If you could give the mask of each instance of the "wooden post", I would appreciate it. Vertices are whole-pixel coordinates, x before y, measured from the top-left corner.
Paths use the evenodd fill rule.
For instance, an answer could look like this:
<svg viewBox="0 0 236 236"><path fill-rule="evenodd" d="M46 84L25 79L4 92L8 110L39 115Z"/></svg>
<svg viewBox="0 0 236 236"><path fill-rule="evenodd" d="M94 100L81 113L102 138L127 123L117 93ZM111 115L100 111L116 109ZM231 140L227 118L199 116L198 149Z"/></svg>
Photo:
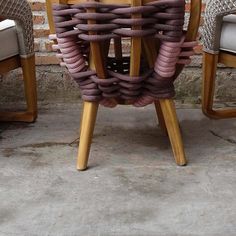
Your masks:
<svg viewBox="0 0 236 236"><path fill-rule="evenodd" d="M87 169L87 166L90 150L93 134L96 121L97 113L99 105L99 103L97 102L84 102L84 107L82 120L81 125L80 143L77 164L77 169L82 171ZM95 69L99 78L101 79L105 79L107 78L107 74L105 68L103 56L101 49L102 49L101 44L98 42L91 42L90 45L91 49L90 58L90 68L94 70ZM88 9L87 12L92 13L96 12L96 10L94 9ZM90 20L89 19L88 24L94 24L97 22L95 21ZM88 33L91 35L96 34L93 32Z"/></svg>

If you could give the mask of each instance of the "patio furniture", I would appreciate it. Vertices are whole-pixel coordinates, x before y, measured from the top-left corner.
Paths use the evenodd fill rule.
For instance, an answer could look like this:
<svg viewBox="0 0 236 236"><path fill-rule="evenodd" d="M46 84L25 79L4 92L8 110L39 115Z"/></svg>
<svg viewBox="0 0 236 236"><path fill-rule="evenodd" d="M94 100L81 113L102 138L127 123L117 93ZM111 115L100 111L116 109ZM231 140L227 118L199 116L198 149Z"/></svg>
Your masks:
<svg viewBox="0 0 236 236"><path fill-rule="evenodd" d="M81 125L80 143L77 166L78 170L86 170L96 117L99 104L109 107L114 107L119 104L141 107L154 103L155 105L160 124L163 130L168 132L177 165L183 166L187 164L180 130L173 99L175 92L173 82L181 72L185 64L190 63L190 58L193 54L193 48L196 44L195 40L197 35L201 12L201 0L191 0L191 14L187 32L183 31L185 12L185 0L103 0L97 1L75 0L48 0L47 5L49 22L52 35L49 37L55 41L54 49L58 52L57 56L62 59L61 65L67 67L71 75L78 83L81 89L84 106ZM130 39L130 55L124 55L122 51L123 38ZM114 56L109 51L110 45L114 45Z"/></svg>
<svg viewBox="0 0 236 236"><path fill-rule="evenodd" d="M24 112L0 112L0 121L14 121L31 122L35 121L37 114L37 94L36 89L35 66L34 46L33 33L33 28L32 15L30 7L26 0L0 0L0 43L1 41L0 50L0 75L8 72L17 68L21 67L23 72L25 94L27 106L27 110Z"/></svg>
<svg viewBox="0 0 236 236"><path fill-rule="evenodd" d="M236 13L236 1L230 0L223 0L225 1L217 0L209 0L207 3L206 9L204 29L203 40L204 38L204 52L203 71L204 75L202 96L203 98L202 107L204 114L211 118L215 119L224 118L231 118L236 117L236 109L213 109L214 97L215 84L216 72L218 63L221 63L229 67L236 67L236 15L233 13Z"/></svg>

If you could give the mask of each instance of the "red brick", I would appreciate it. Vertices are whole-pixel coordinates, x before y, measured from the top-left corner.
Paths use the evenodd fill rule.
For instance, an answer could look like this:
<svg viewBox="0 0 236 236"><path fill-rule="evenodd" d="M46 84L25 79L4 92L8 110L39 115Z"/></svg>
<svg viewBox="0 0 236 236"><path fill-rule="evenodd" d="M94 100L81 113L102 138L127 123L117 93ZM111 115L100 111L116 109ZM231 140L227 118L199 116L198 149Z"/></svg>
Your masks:
<svg viewBox="0 0 236 236"><path fill-rule="evenodd" d="M52 45L55 43L51 42L45 42L45 48L47 52L52 52L53 50L52 49Z"/></svg>
<svg viewBox="0 0 236 236"><path fill-rule="evenodd" d="M34 24L44 24L45 22L45 17L42 15L33 15L33 20Z"/></svg>
<svg viewBox="0 0 236 236"><path fill-rule="evenodd" d="M37 55L36 53L36 65L55 65L60 63L59 59L53 54L51 55Z"/></svg>
<svg viewBox="0 0 236 236"><path fill-rule="evenodd" d="M34 29L34 36L35 38L48 37L49 33L50 33L49 29Z"/></svg>
<svg viewBox="0 0 236 236"><path fill-rule="evenodd" d="M34 2L29 2L29 3L31 7L32 11L42 11L46 10L46 8L45 3L40 2L36 1Z"/></svg>
<svg viewBox="0 0 236 236"><path fill-rule="evenodd" d="M39 52L40 50L40 43L38 42L34 42L34 50L35 52Z"/></svg>

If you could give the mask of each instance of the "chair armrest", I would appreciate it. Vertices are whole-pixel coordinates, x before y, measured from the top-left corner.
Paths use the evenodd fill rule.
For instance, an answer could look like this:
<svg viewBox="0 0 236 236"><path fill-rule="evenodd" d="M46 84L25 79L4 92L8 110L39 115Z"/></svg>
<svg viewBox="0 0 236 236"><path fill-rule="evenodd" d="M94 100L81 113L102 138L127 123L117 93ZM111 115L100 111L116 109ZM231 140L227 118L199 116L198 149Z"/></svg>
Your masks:
<svg viewBox="0 0 236 236"><path fill-rule="evenodd" d="M236 13L236 1L228 0L221 1L209 0L207 3L206 7L205 16L205 20L203 34L203 42L204 46L203 50L206 52L213 54L219 54L220 44L221 30L223 21L223 17L227 15Z"/></svg>
<svg viewBox="0 0 236 236"><path fill-rule="evenodd" d="M34 52L34 48L33 29L33 25L31 8L26 0L0 0L0 19L10 19L15 21L18 35L18 39L20 48L20 55L24 57L27 56L32 55Z"/></svg>

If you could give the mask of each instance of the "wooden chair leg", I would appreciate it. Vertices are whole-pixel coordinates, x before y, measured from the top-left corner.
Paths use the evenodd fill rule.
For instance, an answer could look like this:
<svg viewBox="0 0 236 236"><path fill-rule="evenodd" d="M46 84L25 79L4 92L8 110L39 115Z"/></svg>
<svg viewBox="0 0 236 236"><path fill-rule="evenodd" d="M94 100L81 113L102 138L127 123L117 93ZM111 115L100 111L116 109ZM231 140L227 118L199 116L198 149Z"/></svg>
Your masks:
<svg viewBox="0 0 236 236"><path fill-rule="evenodd" d="M82 116L81 126L80 133L80 142L78 154L77 165L77 169L81 171L86 170L87 168L88 161L93 134L98 110L99 104L98 102L86 102L85 100ZM107 79L107 73L105 69L105 63L104 56L109 52L109 45L107 41L104 45L98 42L91 42L90 45L91 50L90 53L89 67L94 70L96 70L97 75L101 79ZM92 8L87 10L88 13L95 13L97 10ZM88 24L94 24L97 22L93 20L88 20ZM94 34L94 32L89 32L90 36ZM105 48L105 51L101 50Z"/></svg>
<svg viewBox="0 0 236 236"><path fill-rule="evenodd" d="M218 60L218 54L214 54L204 53L203 60L204 60L203 65L203 79L202 98L202 109L204 114L211 117L212 115L213 102L214 98L215 82L216 73Z"/></svg>
<svg viewBox="0 0 236 236"><path fill-rule="evenodd" d="M236 117L236 109L215 110L213 108L215 86L215 82L216 74L218 59L218 55L206 53L204 53L203 74L204 78L203 78L202 99L202 110L204 114L210 118L214 119L227 118L231 118Z"/></svg>
<svg viewBox="0 0 236 236"><path fill-rule="evenodd" d="M23 112L1 112L0 115L0 121L14 121L29 122L33 122L36 120L37 116L37 96L36 83L35 62L35 57L33 54L33 56L26 58L21 58L21 64L23 72L24 87L26 100L27 107L27 111Z"/></svg>
<svg viewBox="0 0 236 236"><path fill-rule="evenodd" d="M146 38L142 40L142 45L144 53L145 56L148 62L150 68L154 68L156 57L157 59L157 49L156 40L151 38ZM159 126L160 126L164 134L167 135L167 131L162 111L159 100L155 102L155 106L157 117L159 122Z"/></svg>
<svg viewBox="0 0 236 236"><path fill-rule="evenodd" d="M155 107L157 116L159 123L159 125L162 131L165 135L168 135L167 128L166 126L164 117L160 103L160 101L155 101Z"/></svg>
<svg viewBox="0 0 236 236"><path fill-rule="evenodd" d="M182 139L178 121L175 107L174 103L172 99L161 99L160 102L165 122L169 136L170 141L172 146L172 148L176 162L178 165L183 166L187 164L187 161L185 156L184 147Z"/></svg>
<svg viewBox="0 0 236 236"><path fill-rule="evenodd" d="M36 80L35 61L35 56L31 56L33 57L25 58L21 58L21 61L24 79L24 84L25 94L27 106L27 110L28 114L31 114L31 121L35 121L37 117L37 89Z"/></svg>
<svg viewBox="0 0 236 236"><path fill-rule="evenodd" d="M77 169L81 171L86 170L87 168L88 161L90 150L93 134L96 121L97 113L99 104L97 103L88 102L84 102L84 107L82 117L80 136L80 140L78 157L77 164Z"/></svg>

